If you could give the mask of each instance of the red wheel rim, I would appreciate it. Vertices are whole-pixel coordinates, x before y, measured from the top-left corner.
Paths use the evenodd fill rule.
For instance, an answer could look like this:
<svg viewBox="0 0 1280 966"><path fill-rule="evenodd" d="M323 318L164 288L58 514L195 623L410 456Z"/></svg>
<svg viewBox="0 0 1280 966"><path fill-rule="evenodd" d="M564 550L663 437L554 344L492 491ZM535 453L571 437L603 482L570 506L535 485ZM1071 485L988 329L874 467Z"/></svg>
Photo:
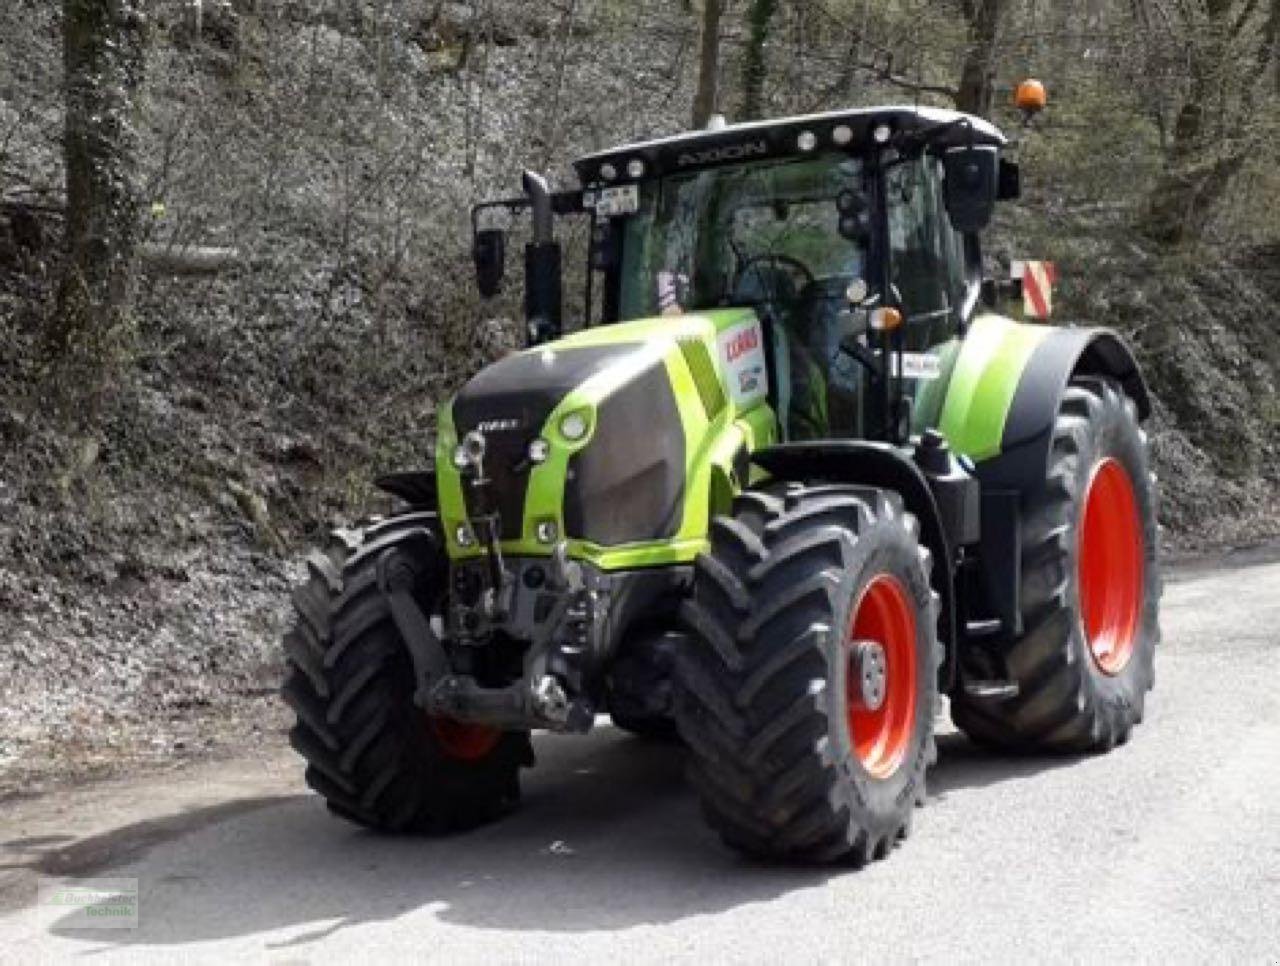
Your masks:
<svg viewBox="0 0 1280 966"><path fill-rule="evenodd" d="M1128 663L1134 650L1143 600L1144 563L1143 554L1143 535L1134 489L1128 473L1115 458L1105 458L1095 468L1086 493L1078 538L1078 588L1082 628L1091 656L1099 669L1107 675L1117 675Z"/></svg>
<svg viewBox="0 0 1280 966"><path fill-rule="evenodd" d="M865 769L876 778L887 778L897 770L905 756L914 728L917 695L916 616L905 588L896 577L881 573L864 589L853 611L848 634L850 657L846 691L848 728L854 752ZM873 641L883 647L885 662L884 699L877 709L871 709L864 702L856 665L852 660L853 644L862 641Z"/></svg>
<svg viewBox="0 0 1280 966"><path fill-rule="evenodd" d="M428 727L442 753L449 758L462 761L475 761L488 755L497 745L502 735L502 731L495 727L461 722L445 717L427 717Z"/></svg>

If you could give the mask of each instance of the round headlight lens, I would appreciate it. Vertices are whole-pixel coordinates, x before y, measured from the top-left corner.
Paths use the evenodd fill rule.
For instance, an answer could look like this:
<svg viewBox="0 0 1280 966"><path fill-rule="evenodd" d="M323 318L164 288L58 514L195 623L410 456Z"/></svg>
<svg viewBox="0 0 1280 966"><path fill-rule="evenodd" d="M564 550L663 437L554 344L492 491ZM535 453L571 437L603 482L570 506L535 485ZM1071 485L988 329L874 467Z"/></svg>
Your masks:
<svg viewBox="0 0 1280 966"><path fill-rule="evenodd" d="M633 179L640 179L645 173L646 167L644 161L638 158L632 160L628 163L627 170L628 176Z"/></svg>
<svg viewBox="0 0 1280 966"><path fill-rule="evenodd" d="M535 530L535 536L540 543L549 544L554 543L558 537L558 527L555 520L547 519L537 522Z"/></svg>
<svg viewBox="0 0 1280 966"><path fill-rule="evenodd" d="M455 539L459 546L466 548L474 545L475 539L469 527L464 524L459 524L455 531Z"/></svg>
<svg viewBox="0 0 1280 966"><path fill-rule="evenodd" d="M455 467L460 470L466 469L470 464L470 457L468 452L465 447L459 444L454 449L452 455L452 461Z"/></svg>
<svg viewBox="0 0 1280 966"><path fill-rule="evenodd" d="M815 133L811 131L804 131L798 136L797 145L801 151L808 152L813 151L817 145L817 137Z"/></svg>
<svg viewBox="0 0 1280 966"><path fill-rule="evenodd" d="M581 412L574 412L563 417L560 423L560 432L567 439L573 442L581 441L587 434L589 427L586 415Z"/></svg>
<svg viewBox="0 0 1280 966"><path fill-rule="evenodd" d="M892 130L888 124L880 124L875 127L873 131L873 139L878 144L887 144L891 138L892 134Z"/></svg>
<svg viewBox="0 0 1280 966"><path fill-rule="evenodd" d="M846 298L852 305L861 305L867 298L869 294L869 288L866 282L861 279L854 279L848 286L846 290Z"/></svg>
<svg viewBox="0 0 1280 966"><path fill-rule="evenodd" d="M549 442L545 439L541 438L537 438L530 442L527 452L528 459L535 464L543 464L549 457L551 448Z"/></svg>
<svg viewBox="0 0 1280 966"><path fill-rule="evenodd" d="M853 139L853 131L851 127L847 125L838 125L833 129L832 134L833 142L838 146L845 146L851 143Z"/></svg>
<svg viewBox="0 0 1280 966"><path fill-rule="evenodd" d="M600 171L600 175L603 180L612 181L617 178L617 169L613 164L607 163L601 166Z"/></svg>

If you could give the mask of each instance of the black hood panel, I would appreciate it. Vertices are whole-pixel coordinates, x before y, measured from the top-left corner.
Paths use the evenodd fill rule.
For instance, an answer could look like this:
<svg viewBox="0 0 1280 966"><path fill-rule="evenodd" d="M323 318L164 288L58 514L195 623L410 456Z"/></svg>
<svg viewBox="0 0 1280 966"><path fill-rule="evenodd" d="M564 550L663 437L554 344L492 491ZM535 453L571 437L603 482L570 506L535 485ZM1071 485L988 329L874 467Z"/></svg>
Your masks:
<svg viewBox="0 0 1280 966"><path fill-rule="evenodd" d="M505 358L484 369L465 385L454 400L454 421L460 435L476 428L480 422L516 420L515 432L526 433L530 439L540 430L546 419L567 394L614 362L639 349L638 342L618 345L577 347L526 352Z"/></svg>
<svg viewBox="0 0 1280 966"><path fill-rule="evenodd" d="M655 358L646 368L602 402L598 410L596 428L591 442L570 460L564 507L566 533L605 546L672 538L679 532L683 517L685 462L685 436L679 410L663 360Z"/></svg>
<svg viewBox="0 0 1280 966"><path fill-rule="evenodd" d="M465 385L453 401L453 419L459 438L479 428L488 444L484 470L493 483L493 492L501 518L501 539L520 540L529 473L526 457L528 444L538 435L551 413L570 392L601 371L640 348L639 342L608 345L543 349L509 356L484 369ZM468 499L468 512L475 512Z"/></svg>

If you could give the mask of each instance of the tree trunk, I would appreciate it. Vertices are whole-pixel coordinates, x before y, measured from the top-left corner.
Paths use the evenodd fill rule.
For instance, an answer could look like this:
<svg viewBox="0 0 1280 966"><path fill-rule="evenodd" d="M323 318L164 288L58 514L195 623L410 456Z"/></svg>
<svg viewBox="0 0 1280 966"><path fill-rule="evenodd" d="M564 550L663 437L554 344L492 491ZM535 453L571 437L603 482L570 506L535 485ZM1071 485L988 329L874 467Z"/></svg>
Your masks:
<svg viewBox="0 0 1280 966"><path fill-rule="evenodd" d="M751 0L748 15L748 38L743 65L743 88L741 121L759 120L763 110L764 88L767 71L767 55L766 46L769 34L770 24L778 5L777 0Z"/></svg>
<svg viewBox="0 0 1280 966"><path fill-rule="evenodd" d="M1263 32L1262 58L1264 63L1269 59L1272 72L1273 86L1273 92L1280 97L1280 0L1272 0L1268 17Z"/></svg>
<svg viewBox="0 0 1280 966"><path fill-rule="evenodd" d="M692 111L692 125L694 129L704 129L719 106L720 26L723 0L704 0L701 35L698 84Z"/></svg>
<svg viewBox="0 0 1280 966"><path fill-rule="evenodd" d="M1247 152L1239 151L1226 155L1171 167L1162 174L1150 196L1142 228L1147 237L1163 245L1174 247L1201 236L1211 220L1214 211L1246 160Z"/></svg>
<svg viewBox="0 0 1280 966"><path fill-rule="evenodd" d="M1009 0L963 0L962 9L968 32L968 42L962 66L956 105L958 110L978 116L987 117L993 108L996 73L996 62L1000 24Z"/></svg>
<svg viewBox="0 0 1280 966"><path fill-rule="evenodd" d="M56 312L49 323L45 341L52 361L80 360L94 366L109 359L109 350L125 332L142 203L137 165L138 139L134 115L144 67L144 20L140 0L63 0L63 46L65 98L64 154L66 184L65 263Z"/></svg>
<svg viewBox="0 0 1280 966"><path fill-rule="evenodd" d="M1273 28L1264 23L1257 64L1245 55L1245 46L1257 43L1258 25L1249 18L1255 5L1247 3L1238 8L1232 0L1206 0L1197 15L1185 14L1182 27L1187 37L1186 90L1176 114L1164 170L1148 196L1140 228L1150 239L1167 246L1178 246L1199 236L1247 157L1255 147L1239 118L1249 116L1260 77L1265 76L1269 58L1267 31ZM1239 93L1228 103L1218 100L1229 87ZM1239 128L1239 136L1224 138L1221 131ZM1239 72L1241 62L1250 66L1245 75Z"/></svg>

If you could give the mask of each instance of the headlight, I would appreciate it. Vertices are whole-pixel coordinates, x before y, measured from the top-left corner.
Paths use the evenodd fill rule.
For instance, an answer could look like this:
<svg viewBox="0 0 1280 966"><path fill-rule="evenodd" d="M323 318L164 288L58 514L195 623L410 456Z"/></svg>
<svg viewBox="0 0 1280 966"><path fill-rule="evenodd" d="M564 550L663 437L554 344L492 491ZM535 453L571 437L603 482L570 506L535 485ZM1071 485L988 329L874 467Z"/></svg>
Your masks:
<svg viewBox="0 0 1280 966"><path fill-rule="evenodd" d="M535 529L535 536L540 543L547 544L552 544L558 539L558 527L556 521L551 519L544 519L537 523Z"/></svg>
<svg viewBox="0 0 1280 966"><path fill-rule="evenodd" d="M455 534L455 538L458 545L465 548L473 546L475 542L475 538L468 526L464 524L460 524L456 527Z"/></svg>
<svg viewBox="0 0 1280 966"><path fill-rule="evenodd" d="M585 438L589 429L589 422L586 414L580 411L567 414L561 420L559 428L562 435L571 442L577 442Z"/></svg>
<svg viewBox="0 0 1280 966"><path fill-rule="evenodd" d="M460 470L465 470L470 464L470 457L466 449L461 444L454 447L452 455L452 461L455 467Z"/></svg>
<svg viewBox="0 0 1280 966"><path fill-rule="evenodd" d="M633 159L628 163L627 170L628 176L633 179L638 179L644 176L646 168L644 161L640 159Z"/></svg>

